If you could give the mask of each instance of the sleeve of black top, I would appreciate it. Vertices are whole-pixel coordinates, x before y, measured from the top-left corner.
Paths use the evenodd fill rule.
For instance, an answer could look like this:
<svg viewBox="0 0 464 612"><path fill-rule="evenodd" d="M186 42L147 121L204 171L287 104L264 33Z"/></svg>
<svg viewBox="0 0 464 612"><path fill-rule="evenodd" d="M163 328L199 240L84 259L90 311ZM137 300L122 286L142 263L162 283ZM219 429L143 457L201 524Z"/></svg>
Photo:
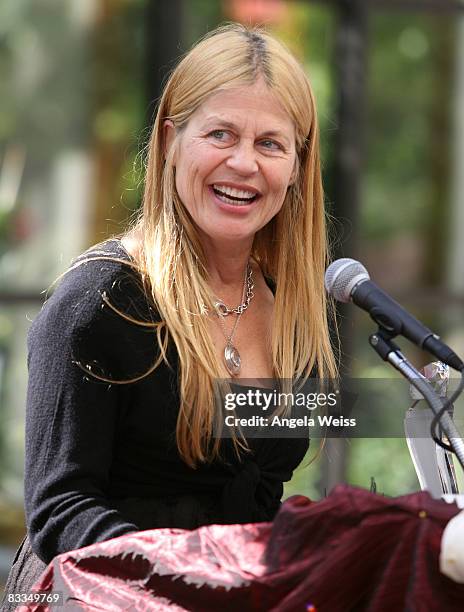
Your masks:
<svg viewBox="0 0 464 612"><path fill-rule="evenodd" d="M107 327L103 336L99 339L99 328L102 315L101 293L106 289L111 290L123 265L111 262L89 262L68 273L35 319L28 333L28 380L26 418L25 500L26 518L32 549L46 564L58 554L139 530L137 526L127 521L108 503L105 494L110 472L121 400L121 386L98 382L85 374L72 360L83 348L91 355L91 347L82 345L93 339L95 347L106 343L110 335ZM118 330L114 328L114 346L106 347L107 353L117 352L119 344Z"/></svg>

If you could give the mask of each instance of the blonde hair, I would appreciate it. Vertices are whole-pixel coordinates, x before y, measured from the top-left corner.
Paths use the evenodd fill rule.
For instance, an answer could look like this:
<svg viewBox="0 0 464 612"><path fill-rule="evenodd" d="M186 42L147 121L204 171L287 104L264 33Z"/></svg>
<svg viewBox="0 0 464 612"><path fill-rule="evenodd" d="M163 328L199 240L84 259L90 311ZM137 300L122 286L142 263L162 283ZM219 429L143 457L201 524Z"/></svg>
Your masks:
<svg viewBox="0 0 464 612"><path fill-rule="evenodd" d="M279 379L308 378L314 370L320 378L336 377L336 366L329 337L328 312L323 279L328 260L325 216L319 154L319 138L315 102L309 81L302 67L285 46L262 29L230 23L211 31L185 55L168 79L161 97L149 143L142 209L126 234L138 233L143 239L136 261L147 294L159 311L158 342L164 356L168 335L175 343L179 358L179 391L181 402L177 423L176 436L179 454L190 467L219 456L220 438L213 439L214 407L214 381L222 377L222 370L215 353L208 328L207 315L213 306L213 297L208 284L205 255L197 231L176 191L173 158L179 136L194 112L212 93L234 87L254 84L260 77L275 94L295 124L299 170L295 181L289 188L280 212L256 234L251 254L261 267L263 273L276 281L276 287L272 336L272 357L274 376ZM176 128L176 139L165 156L162 124L169 118ZM247 445L233 436L234 448L247 450ZM165 335L161 343L160 327L164 327Z"/></svg>

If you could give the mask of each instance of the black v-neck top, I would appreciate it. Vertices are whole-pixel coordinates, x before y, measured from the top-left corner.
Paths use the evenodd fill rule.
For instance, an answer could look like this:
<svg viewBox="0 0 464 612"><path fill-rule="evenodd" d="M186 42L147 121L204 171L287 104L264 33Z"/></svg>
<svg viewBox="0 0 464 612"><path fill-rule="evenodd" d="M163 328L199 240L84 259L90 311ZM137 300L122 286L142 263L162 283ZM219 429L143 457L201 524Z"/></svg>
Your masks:
<svg viewBox="0 0 464 612"><path fill-rule="evenodd" d="M142 529L165 527L195 528L203 524L222 523L241 523L272 520L280 505L284 481L288 481L308 448L308 439L254 439L249 441L252 452L239 461L234 454L230 440L222 440L222 459L192 470L181 460L176 445L175 432L179 406L177 352L173 341L169 343L168 356L172 370L163 362L149 376L143 377L159 356L154 328L138 325L120 316L104 300L136 320L157 321L160 317L147 302L137 273L124 263L99 260L84 263L67 273L35 319L28 333L28 381L26 423L25 499L26 519L32 549L47 564L55 555ZM131 259L118 239L110 239L81 255L76 261L92 256L110 255L127 260ZM99 382L82 370L77 363L110 380L140 379L128 384Z"/></svg>

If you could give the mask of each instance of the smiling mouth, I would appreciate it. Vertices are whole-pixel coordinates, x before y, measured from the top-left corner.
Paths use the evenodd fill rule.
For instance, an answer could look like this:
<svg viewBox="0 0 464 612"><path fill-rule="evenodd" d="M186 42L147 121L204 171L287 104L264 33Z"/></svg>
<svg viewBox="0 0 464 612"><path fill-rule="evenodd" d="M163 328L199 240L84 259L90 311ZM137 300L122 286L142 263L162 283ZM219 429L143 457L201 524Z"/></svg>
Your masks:
<svg viewBox="0 0 464 612"><path fill-rule="evenodd" d="M245 206L250 204L259 198L259 194L255 194L255 195L249 198L239 198L229 195L225 194L215 187L211 187L214 192L219 199L225 203L230 204L237 206Z"/></svg>

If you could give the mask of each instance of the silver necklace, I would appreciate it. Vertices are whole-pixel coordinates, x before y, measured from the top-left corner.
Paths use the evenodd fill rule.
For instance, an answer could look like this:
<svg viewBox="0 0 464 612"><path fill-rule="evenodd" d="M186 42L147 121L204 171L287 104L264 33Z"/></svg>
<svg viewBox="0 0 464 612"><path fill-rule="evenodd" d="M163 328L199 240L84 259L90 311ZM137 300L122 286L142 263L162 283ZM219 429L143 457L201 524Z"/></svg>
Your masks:
<svg viewBox="0 0 464 612"><path fill-rule="evenodd" d="M232 340L242 313L247 309L251 300L254 296L253 289L254 289L252 269L248 262L245 274L244 285L242 295L242 303L235 308L228 308L224 302L219 299L215 302L215 306L224 335L226 339L226 345L224 349L224 361L227 369L231 376L235 376L239 374L241 367L241 358L238 349L233 345ZM228 335L223 321L223 317L233 313L236 314L236 319L230 335Z"/></svg>
<svg viewBox="0 0 464 612"><path fill-rule="evenodd" d="M221 299L216 299L215 306L217 311L224 316L235 313L235 314L240 315L247 309L251 300L254 296L253 290L254 288L252 267L251 267L248 262L245 274L244 292L242 295L242 303L234 308L229 308ZM245 293L245 287L246 289L246 296Z"/></svg>

